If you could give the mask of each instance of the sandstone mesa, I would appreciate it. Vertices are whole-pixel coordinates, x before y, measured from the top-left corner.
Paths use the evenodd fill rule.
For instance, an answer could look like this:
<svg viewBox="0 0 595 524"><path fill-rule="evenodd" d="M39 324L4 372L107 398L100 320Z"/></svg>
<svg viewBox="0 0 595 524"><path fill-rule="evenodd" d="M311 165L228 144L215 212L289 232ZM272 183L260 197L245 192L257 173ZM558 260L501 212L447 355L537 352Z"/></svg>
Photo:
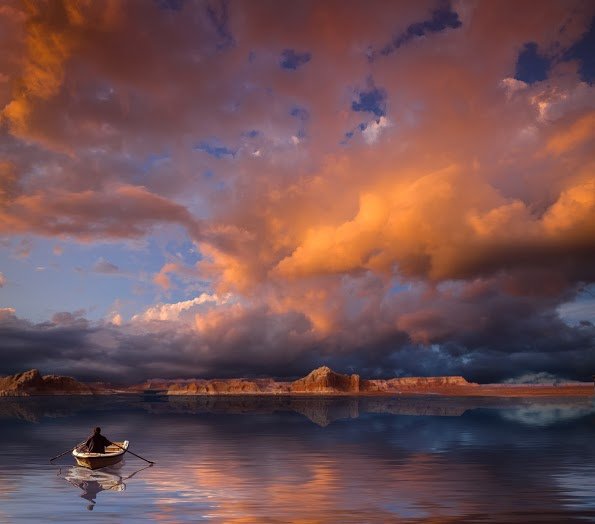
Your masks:
<svg viewBox="0 0 595 524"><path fill-rule="evenodd" d="M83 395L137 394L150 392L173 396L264 395L268 396L333 395L407 395L430 394L457 396L584 396L593 394L593 387L590 383L553 385L524 385L480 384L469 382L461 376L415 377L384 379L363 379L357 374L345 375L334 371L325 365L314 370L304 377L293 381L277 381L271 378L259 379L238 378L226 379L194 379L176 380L154 379L141 384L119 388L101 383L83 383L71 377L54 375L42 375L35 369L10 376L0 377L0 396Z"/></svg>

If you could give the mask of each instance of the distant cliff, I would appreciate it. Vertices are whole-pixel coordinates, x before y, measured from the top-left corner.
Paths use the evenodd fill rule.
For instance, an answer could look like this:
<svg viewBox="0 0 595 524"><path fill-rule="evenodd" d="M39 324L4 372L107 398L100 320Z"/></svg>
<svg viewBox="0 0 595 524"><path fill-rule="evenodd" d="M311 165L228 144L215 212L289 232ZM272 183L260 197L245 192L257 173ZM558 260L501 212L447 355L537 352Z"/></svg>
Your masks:
<svg viewBox="0 0 595 524"><path fill-rule="evenodd" d="M42 376L36 368L28 371L10 376L0 377L0 396L21 396L44 395L91 395L95 393L94 389L90 386L67 376L49 375Z"/></svg>
<svg viewBox="0 0 595 524"><path fill-rule="evenodd" d="M145 382L145 389L159 389L170 395L244 395L249 394L282 395L294 395L309 394L313 395L336 394L351 394L384 393L391 394L419 392L424 393L443 392L459 388L470 388L478 385L466 381L463 377L457 376L418 378L396 378L385 380L368 380L362 379L356 374L347 375L338 373L326 366L314 370L304 377L291 382L280 382L269 379L223 379L174 381L156 380Z"/></svg>
<svg viewBox="0 0 595 524"><path fill-rule="evenodd" d="M304 377L293 381L276 381L270 378L256 379L241 378L223 379L190 379L178 380L156 379L132 386L118 388L102 383L84 384L70 377L51 375L42 376L36 369L6 377L0 377L0 396L67 395L153 394L164 394L174 396L199 396L254 395L277 396L368 395L427 395L517 397L532 396L592 396L594 387L589 383L579 384L542 385L478 384L469 382L460 376L416 377L366 380L355 374L348 375L335 372L326 365L314 370Z"/></svg>
<svg viewBox="0 0 595 524"><path fill-rule="evenodd" d="M478 386L478 384L469 382L464 378L460 376L440 376L438 377L416 377L396 378L384 380L374 379L376 380L366 380L362 381L362 390L370 392L401 392L442 390L451 388L470 387Z"/></svg>

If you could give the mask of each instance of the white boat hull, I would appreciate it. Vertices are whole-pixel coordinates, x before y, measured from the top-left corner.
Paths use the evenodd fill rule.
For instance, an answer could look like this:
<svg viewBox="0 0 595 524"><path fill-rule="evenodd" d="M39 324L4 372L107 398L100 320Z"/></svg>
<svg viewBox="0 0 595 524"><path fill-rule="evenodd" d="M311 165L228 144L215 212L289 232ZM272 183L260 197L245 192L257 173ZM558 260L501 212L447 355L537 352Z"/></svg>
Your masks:
<svg viewBox="0 0 595 524"><path fill-rule="evenodd" d="M122 449L112 445L108 446L105 453L91 453L73 450L72 454L78 465L93 470L117 464L121 461L129 444L127 440L123 442L116 442Z"/></svg>

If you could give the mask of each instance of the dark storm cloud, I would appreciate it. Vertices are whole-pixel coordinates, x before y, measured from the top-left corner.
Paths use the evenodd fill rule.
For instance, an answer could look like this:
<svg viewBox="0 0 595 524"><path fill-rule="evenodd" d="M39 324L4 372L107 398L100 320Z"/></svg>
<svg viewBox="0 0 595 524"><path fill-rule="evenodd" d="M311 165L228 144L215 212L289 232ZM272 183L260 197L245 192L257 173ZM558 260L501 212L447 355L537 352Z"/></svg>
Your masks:
<svg viewBox="0 0 595 524"><path fill-rule="evenodd" d="M180 377L209 376L226 377L258 375L300 374L316 365L318 361L308 352L314 347L304 338L296 337L295 333L304 333L308 323L301 314L270 315L263 311L250 311L239 320L233 330L227 328L201 337L193 330L178 324L162 325L156 330L146 329L120 328L107 324L93 324L71 313L58 313L50 322L36 323L21 319L10 312L0 310L0 375L13 374L26 369L37 368L44 373L55 373L71 375L84 380L96 379L124 383L139 381L152 377ZM270 344L280 349L270 355Z"/></svg>
<svg viewBox="0 0 595 524"><path fill-rule="evenodd" d="M130 383L153 377L171 378L265 376L298 377L323 364L343 372L355 372L367 377L461 375L471 381L492 382L515 378L521 374L547 372L563 379L589 381L595 365L595 327L591 325L568 326L556 314L556 301L542 297L512 297L498 292L495 285L491 289L466 298L467 305L449 299L450 291L434 298L434 310L424 316L416 309L413 314L399 313L399 304L387 304L382 318L369 319L365 311L354 318L341 317L341 327L323 339L314 336L309 320L300 313L275 313L264 307L245 310L219 318L220 322L206 319L210 329L201 331L176 322L133 323L120 327L109 324L92 324L82 317L82 312L56 314L50 322L35 324L5 312L0 322L0 374L10 374L34 367L46 372L69 374L84 379L97 379ZM397 316L403 321L396 326L390 320Z"/></svg>

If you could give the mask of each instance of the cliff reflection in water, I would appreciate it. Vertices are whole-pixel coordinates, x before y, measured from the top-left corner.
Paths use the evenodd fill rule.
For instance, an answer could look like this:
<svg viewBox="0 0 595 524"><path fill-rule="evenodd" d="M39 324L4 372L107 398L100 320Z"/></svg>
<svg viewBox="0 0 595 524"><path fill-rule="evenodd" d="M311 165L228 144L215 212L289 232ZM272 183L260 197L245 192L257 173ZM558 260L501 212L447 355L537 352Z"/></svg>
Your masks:
<svg viewBox="0 0 595 524"><path fill-rule="evenodd" d="M507 418L534 425L546 425L595 413L594 397L525 398L413 396L371 397L339 397L225 396L145 396L127 395L123 396L73 397L28 397L0 398L0 419L19 419L35 423L44 418L66 418L89 410L100 411L113 411L139 409L155 414L177 413L182 414L267 414L290 412L301 414L319 426L324 427L337 420L354 419L366 414L378 414L458 417L469 411L480 409L495 409Z"/></svg>
<svg viewBox="0 0 595 524"><path fill-rule="evenodd" d="M254 522L381 523L409 521L515 521L568 522L595 518L595 411L592 398L553 399L397 398L167 397L150 399L130 396L86 399L50 398L1 399L0 404L0 521L37 521L80 522L83 511L85 521L110 522ZM109 439L129 438L132 450L157 463L127 480L144 463L128 455L122 467L106 476L71 467L72 457L64 457L61 478L46 460L79 440L98 424Z"/></svg>

